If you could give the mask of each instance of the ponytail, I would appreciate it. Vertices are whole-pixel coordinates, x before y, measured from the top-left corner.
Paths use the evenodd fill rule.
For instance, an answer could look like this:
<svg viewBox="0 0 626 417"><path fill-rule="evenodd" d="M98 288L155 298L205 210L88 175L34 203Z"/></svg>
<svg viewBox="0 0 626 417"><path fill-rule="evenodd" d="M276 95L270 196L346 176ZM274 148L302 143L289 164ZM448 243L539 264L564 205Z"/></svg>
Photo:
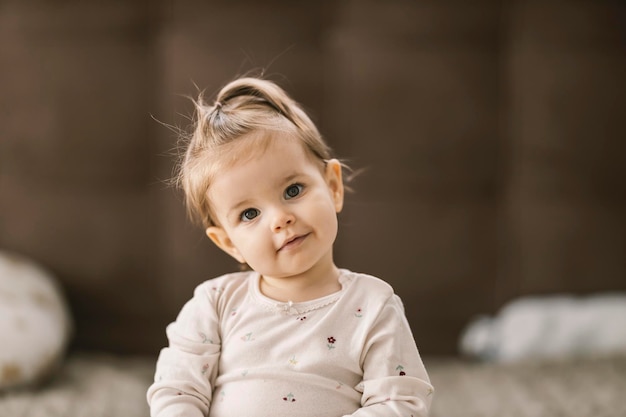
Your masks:
<svg viewBox="0 0 626 417"><path fill-rule="evenodd" d="M289 120L293 122L290 106L296 105L279 86L273 83L263 80L252 78L244 78L233 81L221 90L217 97L215 105L219 107L231 100L237 97L246 97L251 101L266 104L278 113L284 116Z"/></svg>

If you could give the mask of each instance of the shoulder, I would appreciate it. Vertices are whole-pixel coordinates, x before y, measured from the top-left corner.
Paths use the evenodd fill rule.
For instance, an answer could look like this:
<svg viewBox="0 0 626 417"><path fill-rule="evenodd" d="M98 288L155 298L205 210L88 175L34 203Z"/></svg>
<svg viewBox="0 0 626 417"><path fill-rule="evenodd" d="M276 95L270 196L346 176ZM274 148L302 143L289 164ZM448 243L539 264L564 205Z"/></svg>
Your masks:
<svg viewBox="0 0 626 417"><path fill-rule="evenodd" d="M238 288L243 285L245 286L254 272L250 271L245 271L239 272L225 274L205 281L197 286L195 292L213 292L220 293L228 289Z"/></svg>
<svg viewBox="0 0 626 417"><path fill-rule="evenodd" d="M208 301L212 304L217 304L222 300L228 300L235 296L246 294L250 281L255 273L251 271L245 271L243 272L229 273L203 282L194 289L194 298Z"/></svg>
<svg viewBox="0 0 626 417"><path fill-rule="evenodd" d="M395 298L394 290L390 284L379 278L368 274L360 273L343 269L341 270L343 278L349 283L348 287L349 291L360 296L364 296L369 299L373 298L378 299L382 302Z"/></svg>
<svg viewBox="0 0 626 417"><path fill-rule="evenodd" d="M342 270L343 278L346 282L345 287L346 291L345 296L345 304L352 305L356 300L360 306L359 309L367 310L371 313L370 317L380 320L390 319L394 317L401 320L405 320L405 312L403 303L390 284L379 278L368 274L354 272L346 270Z"/></svg>
<svg viewBox="0 0 626 417"><path fill-rule="evenodd" d="M232 303L237 303L244 299L248 291L250 278L254 276L252 272L238 272L224 275L205 281L196 287L191 298L184 305L178 315L178 319L192 318L201 316L207 318L214 317L219 317L228 306Z"/></svg>

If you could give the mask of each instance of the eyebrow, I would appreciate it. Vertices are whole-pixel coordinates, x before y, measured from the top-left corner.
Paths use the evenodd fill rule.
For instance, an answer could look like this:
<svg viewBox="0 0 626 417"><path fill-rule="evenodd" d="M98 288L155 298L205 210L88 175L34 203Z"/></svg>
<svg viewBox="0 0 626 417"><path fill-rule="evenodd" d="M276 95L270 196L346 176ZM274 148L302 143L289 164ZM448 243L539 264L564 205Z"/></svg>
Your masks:
<svg viewBox="0 0 626 417"><path fill-rule="evenodd" d="M286 184L291 182L297 178L306 176L305 174L301 173L296 173L289 175L286 177L281 181L280 181L278 185Z"/></svg>

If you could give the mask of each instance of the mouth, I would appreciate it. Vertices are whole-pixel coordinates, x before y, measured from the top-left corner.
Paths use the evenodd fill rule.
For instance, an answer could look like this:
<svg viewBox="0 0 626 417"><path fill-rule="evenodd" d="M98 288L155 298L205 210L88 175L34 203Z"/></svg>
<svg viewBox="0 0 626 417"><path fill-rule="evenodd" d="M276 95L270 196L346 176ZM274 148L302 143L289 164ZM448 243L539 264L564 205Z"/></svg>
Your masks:
<svg viewBox="0 0 626 417"><path fill-rule="evenodd" d="M276 251L278 252L288 250L295 248L301 244L309 235L309 233L307 233L308 234L294 236L283 243L281 247Z"/></svg>

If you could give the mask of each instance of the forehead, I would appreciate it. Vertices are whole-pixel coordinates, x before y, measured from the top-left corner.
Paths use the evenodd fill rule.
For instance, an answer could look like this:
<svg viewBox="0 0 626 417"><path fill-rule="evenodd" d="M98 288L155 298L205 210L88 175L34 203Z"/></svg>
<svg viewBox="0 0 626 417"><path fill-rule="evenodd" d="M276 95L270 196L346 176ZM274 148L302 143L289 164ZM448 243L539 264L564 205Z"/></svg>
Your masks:
<svg viewBox="0 0 626 417"><path fill-rule="evenodd" d="M297 160L301 163L312 163L323 165L323 161L314 155L307 147L303 141L298 138L293 136L291 132L271 131L261 131L251 133L232 142L228 145L224 146L218 157L213 176L215 178L224 174L228 174L233 168L256 161L260 158L282 160L282 165L293 160Z"/></svg>

